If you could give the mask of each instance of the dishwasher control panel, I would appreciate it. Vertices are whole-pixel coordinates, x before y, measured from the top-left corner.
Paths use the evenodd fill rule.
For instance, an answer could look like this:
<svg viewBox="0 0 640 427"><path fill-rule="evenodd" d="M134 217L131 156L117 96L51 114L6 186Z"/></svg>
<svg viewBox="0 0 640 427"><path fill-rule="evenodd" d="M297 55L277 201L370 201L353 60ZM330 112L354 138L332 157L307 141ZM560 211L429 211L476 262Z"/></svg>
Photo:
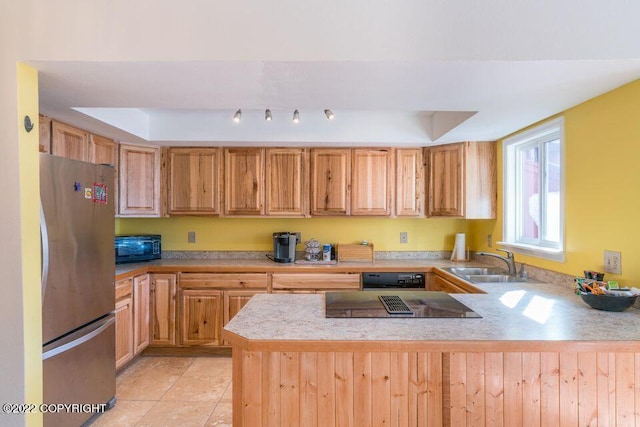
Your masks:
<svg viewBox="0 0 640 427"><path fill-rule="evenodd" d="M379 289L398 289L425 290L425 274L421 272L382 272L378 273L368 272L364 272L362 275L362 285L364 290Z"/></svg>

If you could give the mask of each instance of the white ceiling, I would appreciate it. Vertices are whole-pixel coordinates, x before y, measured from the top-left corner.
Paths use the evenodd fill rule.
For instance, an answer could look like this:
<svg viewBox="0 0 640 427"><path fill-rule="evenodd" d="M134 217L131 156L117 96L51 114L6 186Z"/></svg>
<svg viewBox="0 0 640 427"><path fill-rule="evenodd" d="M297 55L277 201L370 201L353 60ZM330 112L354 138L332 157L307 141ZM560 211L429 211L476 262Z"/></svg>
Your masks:
<svg viewBox="0 0 640 427"><path fill-rule="evenodd" d="M640 77L640 26L629 27L630 18L624 10L605 11L594 1L577 2L580 8L566 10L581 19L561 19L531 8L528 2L493 2L494 11L468 5L480 22L470 16L460 16L460 5L455 2L430 2L429 27L419 31L440 31L443 36L416 54L416 35L401 27L404 20L415 26L417 22L410 9L389 18L389 25L379 25L375 36L380 38L380 54L356 31L343 31L344 42L331 56L324 50L274 54L268 44L263 51L244 50L235 60L229 53L199 55L200 45L188 45L189 34L175 33L186 52L173 60L152 60L148 51L140 55L146 60L130 61L35 59L28 61L39 70L41 113L109 137L132 142L150 142L163 145L251 144L280 145L425 145L466 140L495 140ZM339 10L355 25L361 10ZM533 33L537 19L548 19L549 28ZM337 115L334 121L327 121L322 111L328 107ZM395 54L383 41L386 35L398 45ZM232 117L237 108L243 111L241 123L232 123ZM299 109L301 121L294 125L290 119L294 109ZM265 123L263 111L268 107L273 113L273 121ZM296 36L302 40L313 37L300 27ZM558 3L542 0L538 3L556 7ZM638 11L637 3L627 12ZM242 31L232 35L243 38Z"/></svg>

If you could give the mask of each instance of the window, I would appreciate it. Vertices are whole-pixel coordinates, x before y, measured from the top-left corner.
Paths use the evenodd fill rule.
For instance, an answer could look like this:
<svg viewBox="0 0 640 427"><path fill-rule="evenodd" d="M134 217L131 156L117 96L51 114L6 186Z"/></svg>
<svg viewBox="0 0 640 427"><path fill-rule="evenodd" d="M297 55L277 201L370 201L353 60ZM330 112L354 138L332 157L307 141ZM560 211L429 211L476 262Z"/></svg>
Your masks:
<svg viewBox="0 0 640 427"><path fill-rule="evenodd" d="M504 162L504 205L503 209L504 225L502 244L516 252L564 262L564 236L563 211L564 207L563 136L563 119L559 118L504 140L503 144Z"/></svg>

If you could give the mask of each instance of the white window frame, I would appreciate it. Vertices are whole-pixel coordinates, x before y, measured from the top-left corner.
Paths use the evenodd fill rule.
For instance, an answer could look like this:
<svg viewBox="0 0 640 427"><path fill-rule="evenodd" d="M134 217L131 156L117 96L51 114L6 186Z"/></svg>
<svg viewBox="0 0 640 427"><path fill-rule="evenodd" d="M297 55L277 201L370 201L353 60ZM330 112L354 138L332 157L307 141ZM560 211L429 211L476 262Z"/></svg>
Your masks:
<svg viewBox="0 0 640 427"><path fill-rule="evenodd" d="M565 232L564 220L565 204L565 174L564 117L559 117L543 124L503 140L503 241L498 243L514 252L538 257L555 261L564 262ZM530 242L518 238L518 224L521 220L517 213L517 206L519 202L518 185L520 181L517 166L517 147L535 144L543 148L543 143L558 138L560 145L560 178L559 201L559 243L541 241L535 242ZM544 150L540 149L541 164L546 164ZM540 203L543 207L546 202L545 197L541 197ZM544 180L545 173L540 173L541 180ZM544 237L544 232L541 228L540 235ZM540 223L543 224L547 222L541 218ZM543 216L545 209L540 209ZM540 189L544 188L541 181Z"/></svg>

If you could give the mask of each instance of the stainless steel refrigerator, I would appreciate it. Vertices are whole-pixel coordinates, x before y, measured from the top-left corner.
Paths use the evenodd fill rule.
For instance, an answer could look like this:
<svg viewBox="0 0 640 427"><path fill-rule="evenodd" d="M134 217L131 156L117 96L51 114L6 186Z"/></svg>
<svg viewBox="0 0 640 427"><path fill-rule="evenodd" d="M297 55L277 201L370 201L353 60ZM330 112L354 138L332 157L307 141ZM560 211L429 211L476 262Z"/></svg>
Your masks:
<svg viewBox="0 0 640 427"><path fill-rule="evenodd" d="M115 277L114 246L114 172L112 167L40 154L41 228L42 246L43 399L46 404L81 404L97 406L76 407L76 410L43 414L45 426L80 426L103 408L110 408L115 402L115 318L114 281ZM93 408L94 412L83 412Z"/></svg>

